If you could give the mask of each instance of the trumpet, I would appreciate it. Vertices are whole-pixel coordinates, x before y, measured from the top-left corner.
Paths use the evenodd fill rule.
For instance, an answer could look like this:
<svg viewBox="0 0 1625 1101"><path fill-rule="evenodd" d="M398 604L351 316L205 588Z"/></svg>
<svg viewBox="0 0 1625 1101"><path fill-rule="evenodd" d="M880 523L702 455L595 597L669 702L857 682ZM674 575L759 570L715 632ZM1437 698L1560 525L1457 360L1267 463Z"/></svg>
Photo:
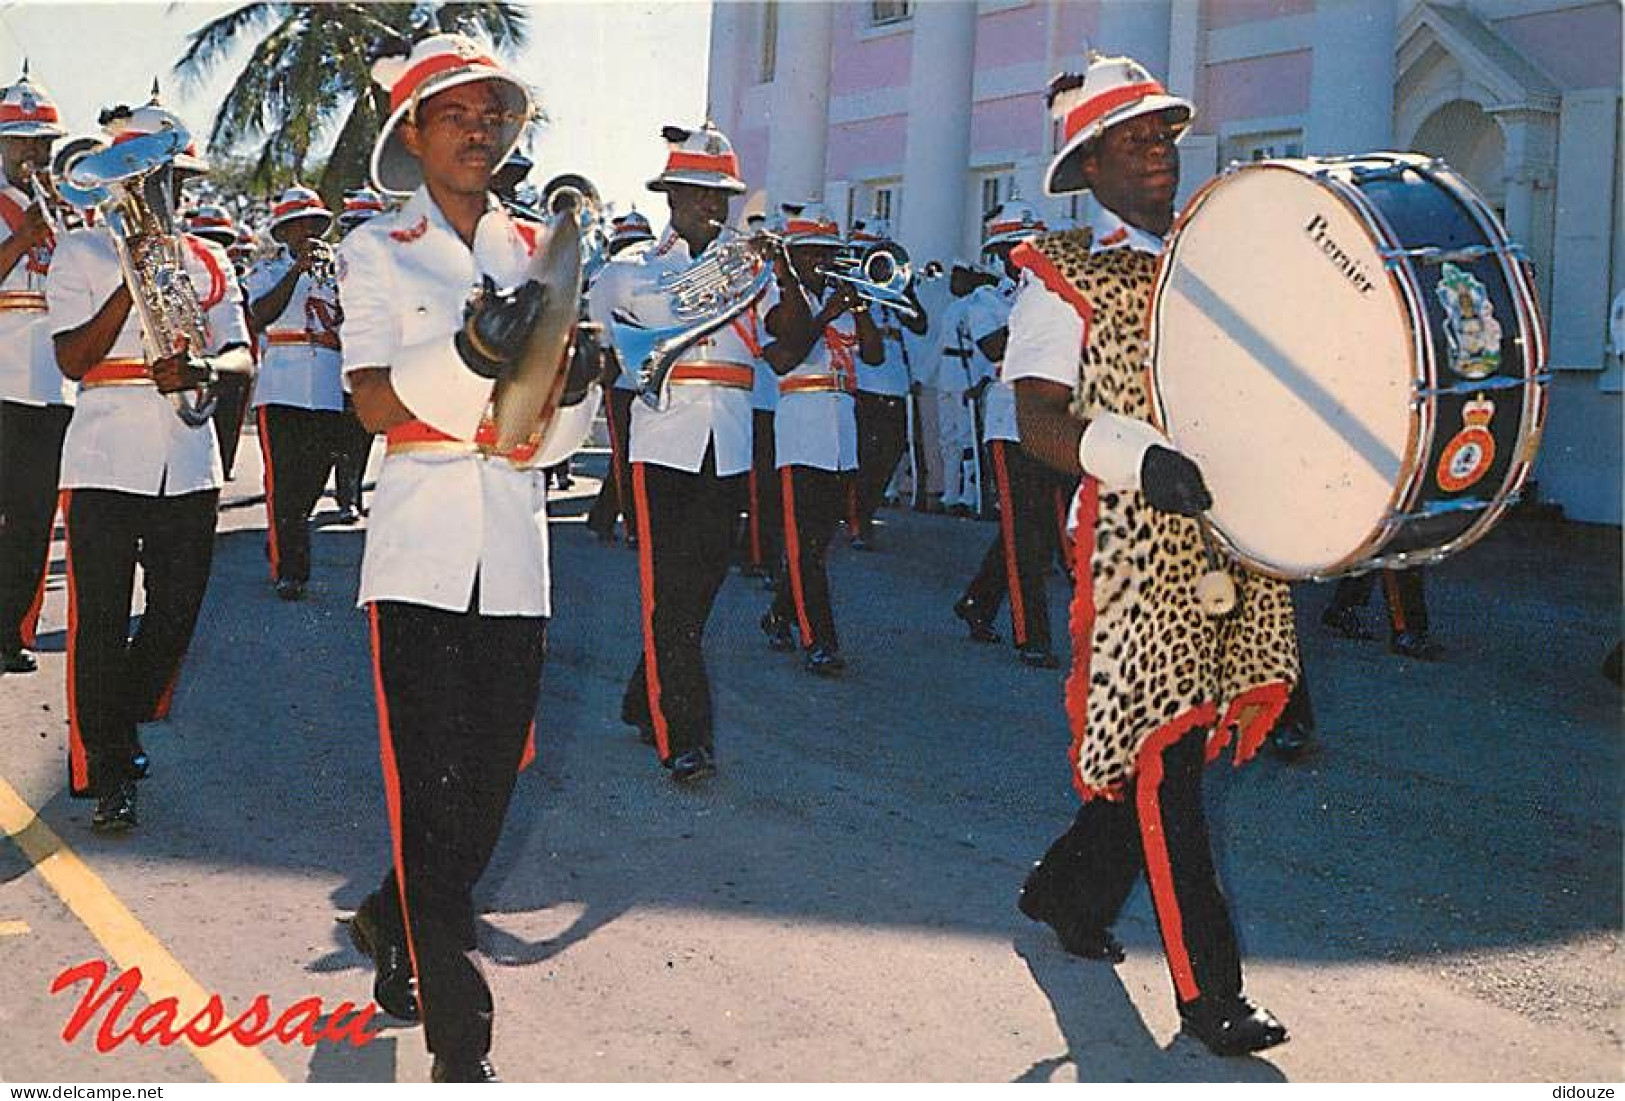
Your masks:
<svg viewBox="0 0 1625 1101"><path fill-rule="evenodd" d="M332 245L324 239L312 237L309 241L309 254L306 271L313 284L319 287L331 289L337 287L337 255Z"/></svg>
<svg viewBox="0 0 1625 1101"><path fill-rule="evenodd" d="M820 269L825 278L848 284L858 296L866 301L891 308L904 318L916 318L920 314L906 292L913 275L908 252L896 242L876 242L857 256L839 258L833 267Z"/></svg>

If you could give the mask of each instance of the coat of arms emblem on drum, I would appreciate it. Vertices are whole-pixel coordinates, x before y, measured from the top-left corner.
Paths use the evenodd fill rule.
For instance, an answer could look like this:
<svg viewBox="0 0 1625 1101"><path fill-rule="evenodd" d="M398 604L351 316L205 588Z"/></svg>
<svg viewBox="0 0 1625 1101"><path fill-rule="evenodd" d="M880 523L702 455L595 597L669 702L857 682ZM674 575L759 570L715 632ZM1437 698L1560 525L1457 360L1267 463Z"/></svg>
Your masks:
<svg viewBox="0 0 1625 1101"><path fill-rule="evenodd" d="M1463 429L1446 444L1436 470L1436 479L1441 488L1452 493L1464 490L1481 480L1491 467L1495 456L1495 440L1488 427L1495 413L1495 404L1487 397L1479 396L1466 404L1462 410Z"/></svg>
<svg viewBox="0 0 1625 1101"><path fill-rule="evenodd" d="M1445 263L1435 293L1445 312L1444 327L1449 346L1451 371L1475 381L1496 374L1500 367L1501 326L1494 316L1493 307L1483 283L1468 272L1451 263Z"/></svg>

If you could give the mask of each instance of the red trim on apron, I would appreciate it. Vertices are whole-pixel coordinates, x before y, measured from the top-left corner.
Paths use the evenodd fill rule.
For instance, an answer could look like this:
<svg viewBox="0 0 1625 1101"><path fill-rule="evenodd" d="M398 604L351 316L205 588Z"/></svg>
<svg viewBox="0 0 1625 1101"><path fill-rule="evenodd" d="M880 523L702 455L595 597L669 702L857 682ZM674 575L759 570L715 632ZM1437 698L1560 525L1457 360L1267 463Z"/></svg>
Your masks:
<svg viewBox="0 0 1625 1101"><path fill-rule="evenodd" d="M1008 262L1018 268L1029 271L1042 282L1045 287L1072 306L1084 323L1084 342L1088 337L1088 327L1092 320L1092 304L1056 268L1047 256L1028 242L1024 242L1012 250Z"/></svg>
<svg viewBox="0 0 1625 1101"><path fill-rule="evenodd" d="M386 804L391 833L393 865L396 873L404 933L409 957L415 978L420 975L411 927L411 919L407 899L407 883L403 852L401 794L399 774L391 731L388 704L383 681L377 603L368 603L368 611L376 704L379 723L381 769L385 785ZM417 990L420 1018L427 1013L420 977Z"/></svg>
<svg viewBox="0 0 1625 1101"><path fill-rule="evenodd" d="M804 648L811 649L815 644L807 611L800 564L799 527L797 522L792 474L792 467L787 466L780 469L784 515L784 527L786 550L792 592Z"/></svg>
<svg viewBox="0 0 1625 1101"><path fill-rule="evenodd" d="M61 490L59 499L67 533L65 559L68 590L68 622L66 642L66 700L69 724L68 746L70 781L70 793L74 795L89 795L88 761L79 720L75 685L77 658L78 601L73 562L70 512L72 490Z"/></svg>
<svg viewBox="0 0 1625 1101"><path fill-rule="evenodd" d="M272 582L279 580L280 554L274 503L275 495L274 465L271 442L267 424L267 407L261 405L256 414L259 440L263 457L263 477L268 525L268 548Z"/></svg>
<svg viewBox="0 0 1625 1101"><path fill-rule="evenodd" d="M663 712L658 664L655 645L653 621L655 594L653 551L645 477L645 463L632 463L636 519L639 538L639 571L646 688L659 756L664 761L669 755L669 740L668 725Z"/></svg>
<svg viewBox="0 0 1625 1101"><path fill-rule="evenodd" d="M1085 475L1078 488L1078 517L1072 553L1074 586L1069 625L1073 652L1072 667L1065 683L1065 706L1071 734L1069 753L1072 782L1084 802L1099 795L1115 801L1121 799L1122 791L1098 792L1084 786L1078 769L1082 743L1088 727L1088 696L1092 657L1092 631L1096 613L1092 587L1092 561L1099 502L1099 484L1095 478Z"/></svg>
<svg viewBox="0 0 1625 1101"><path fill-rule="evenodd" d="M1287 705L1291 687L1286 681L1277 681L1252 688L1231 702L1222 721L1218 724L1209 740L1205 760L1211 762L1217 758L1230 740L1230 732L1245 707L1255 704L1263 705L1264 711L1244 730L1240 731L1233 761L1234 766L1239 767L1255 756Z"/></svg>
<svg viewBox="0 0 1625 1101"><path fill-rule="evenodd" d="M1018 570L1018 560L1016 551L1014 505L1010 490L1006 453L1006 441L994 440L989 442L1001 505L999 520L1011 613L1014 642L1018 646L1026 645L1028 637L1026 612Z"/></svg>

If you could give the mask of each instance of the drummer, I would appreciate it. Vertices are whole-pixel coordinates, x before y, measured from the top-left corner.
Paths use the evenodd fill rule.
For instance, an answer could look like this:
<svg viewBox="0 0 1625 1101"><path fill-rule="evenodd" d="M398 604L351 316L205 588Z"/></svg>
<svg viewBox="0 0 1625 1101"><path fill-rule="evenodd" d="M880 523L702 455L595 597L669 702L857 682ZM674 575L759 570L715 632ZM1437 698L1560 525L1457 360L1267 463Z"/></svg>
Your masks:
<svg viewBox="0 0 1625 1101"><path fill-rule="evenodd" d="M1288 1038L1281 1022L1243 997L1239 948L1213 864L1202 802L1202 766L1235 739L1237 762L1252 756L1284 705L1298 669L1290 596L1284 584L1231 569L1240 607L1225 620L1204 615L1192 584L1205 570L1198 515L1212 504L1200 470L1147 421L1151 408L1142 363L1158 255L1173 221L1179 166L1176 143L1194 115L1191 103L1167 93L1145 68L1130 58L1094 56L1085 73L1057 76L1048 97L1066 138L1046 175L1049 195L1092 190L1098 211L1087 227L1038 237L1014 250L1011 261L1024 272L1010 319L1004 377L1015 384L1022 447L1064 474L1083 477L1070 516L1074 563L1073 662L1066 690L1074 783L1084 801L1075 819L1029 874L1018 901L1024 915L1052 926L1069 953L1116 962L1124 953L1109 930L1142 870L1147 875L1184 1028L1219 1055L1238 1055L1274 1046Z"/></svg>

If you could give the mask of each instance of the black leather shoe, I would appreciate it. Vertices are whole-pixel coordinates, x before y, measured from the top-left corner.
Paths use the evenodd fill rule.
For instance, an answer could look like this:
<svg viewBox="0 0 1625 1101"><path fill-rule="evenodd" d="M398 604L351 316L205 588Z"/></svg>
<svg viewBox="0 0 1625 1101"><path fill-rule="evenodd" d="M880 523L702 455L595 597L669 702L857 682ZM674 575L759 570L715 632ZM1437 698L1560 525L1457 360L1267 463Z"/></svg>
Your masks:
<svg viewBox="0 0 1625 1101"><path fill-rule="evenodd" d="M306 582L293 579L282 579L277 581L275 587L277 596L282 600L291 602L304 600L306 593Z"/></svg>
<svg viewBox="0 0 1625 1101"><path fill-rule="evenodd" d="M1227 1057L1243 1055L1271 1048L1287 1041L1289 1037L1286 1028L1266 1010L1251 1004L1245 997L1238 995L1232 998L1220 999L1201 998L1179 1007L1183 1029L1199 1040L1216 1055Z"/></svg>
<svg viewBox="0 0 1625 1101"><path fill-rule="evenodd" d="M1088 928L1066 914L1062 905L1048 887L1041 874L1041 865L1035 865L1024 884L1018 899L1018 909L1030 919L1049 925L1054 931L1063 949L1070 954L1086 959L1104 960L1114 963L1122 962L1125 957L1123 946L1108 929Z"/></svg>
<svg viewBox="0 0 1625 1101"><path fill-rule="evenodd" d="M401 1020L418 1021L419 1015L416 987L407 946L385 937L366 902L351 917L348 927L351 941L358 951L372 960L375 971L373 991L374 1001L387 1013Z"/></svg>
<svg viewBox="0 0 1625 1101"><path fill-rule="evenodd" d="M139 825L136 808L136 787L134 781L127 779L114 791L99 798L90 822L95 832L123 832Z"/></svg>
<svg viewBox="0 0 1625 1101"><path fill-rule="evenodd" d="M344 505L339 509L336 519L336 523L347 526L357 524L361 518L360 510L355 505Z"/></svg>
<svg viewBox="0 0 1625 1101"><path fill-rule="evenodd" d="M1443 647L1424 633L1407 631L1396 633L1390 637L1389 651L1403 657L1424 661L1438 661L1443 655Z"/></svg>
<svg viewBox="0 0 1625 1101"><path fill-rule="evenodd" d="M20 647L15 650L6 652L3 656L3 672L25 674L35 672L38 667L38 662L34 653L26 648Z"/></svg>
<svg viewBox="0 0 1625 1101"><path fill-rule="evenodd" d="M795 642L789 621L777 615L770 609L759 622L759 626L767 637L769 648L776 652L788 652L795 649Z"/></svg>
<svg viewBox="0 0 1625 1101"><path fill-rule="evenodd" d="M699 746L672 757L668 763L674 781L681 783L688 783L714 775L717 771L714 755L709 747Z"/></svg>
<svg viewBox="0 0 1625 1101"><path fill-rule="evenodd" d="M464 1060L444 1059L436 1056L431 1067L431 1083L494 1083L501 1082L489 1059Z"/></svg>
<svg viewBox="0 0 1625 1101"><path fill-rule="evenodd" d="M1268 748L1274 756L1286 761L1295 761L1307 755L1315 746L1314 733L1299 723L1279 723L1271 732L1267 740Z"/></svg>
<svg viewBox="0 0 1625 1101"><path fill-rule="evenodd" d="M1018 648L1018 659L1026 666L1043 669L1056 669L1060 667L1060 662L1056 655L1047 648L1029 644Z"/></svg>
<svg viewBox="0 0 1625 1101"><path fill-rule="evenodd" d="M1363 624L1354 608L1333 606L1327 608L1321 618L1322 625L1344 638L1363 641L1372 639L1373 635Z"/></svg>
<svg viewBox="0 0 1625 1101"><path fill-rule="evenodd" d="M953 613L965 623L969 629L969 638L974 642L996 644L1002 641L1001 637L993 628L991 624L992 617L987 615L969 598L962 598L953 605Z"/></svg>
<svg viewBox="0 0 1625 1101"><path fill-rule="evenodd" d="M809 651L804 661L804 666L808 672L821 676L832 677L840 675L846 669L846 664L837 651L823 646L818 646Z"/></svg>

